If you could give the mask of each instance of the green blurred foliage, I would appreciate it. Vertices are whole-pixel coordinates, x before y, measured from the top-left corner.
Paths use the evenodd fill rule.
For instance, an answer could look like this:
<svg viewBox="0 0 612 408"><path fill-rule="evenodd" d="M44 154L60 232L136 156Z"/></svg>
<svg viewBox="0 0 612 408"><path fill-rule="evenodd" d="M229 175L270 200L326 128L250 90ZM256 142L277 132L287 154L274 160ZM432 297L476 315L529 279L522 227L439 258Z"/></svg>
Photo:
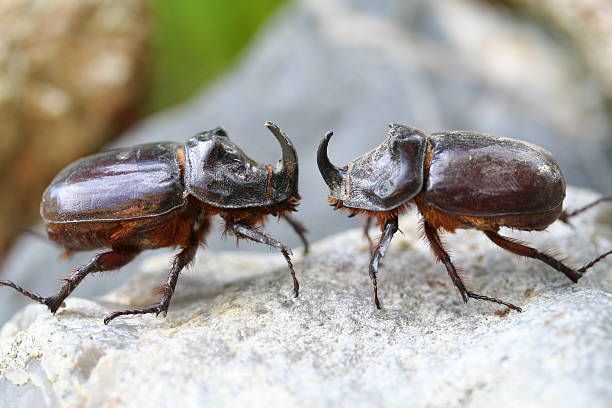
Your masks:
<svg viewBox="0 0 612 408"><path fill-rule="evenodd" d="M152 80L147 109L150 112L158 111L170 105L183 101L229 67L269 15L273 13L284 0L150 0L153 14L154 31L152 53Z"/></svg>

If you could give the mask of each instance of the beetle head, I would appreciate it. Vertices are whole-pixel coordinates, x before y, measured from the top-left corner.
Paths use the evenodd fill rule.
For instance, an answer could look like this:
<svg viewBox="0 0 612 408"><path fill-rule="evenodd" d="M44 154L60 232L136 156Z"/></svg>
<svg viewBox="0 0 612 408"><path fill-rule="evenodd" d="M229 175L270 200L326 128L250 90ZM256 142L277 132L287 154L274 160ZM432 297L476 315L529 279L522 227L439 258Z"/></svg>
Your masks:
<svg viewBox="0 0 612 408"><path fill-rule="evenodd" d="M186 143L185 183L188 192L199 200L216 207L229 208L259 207L279 203L291 197L299 197L297 190L298 178L298 165L296 152L291 142L283 132L274 124L267 121L266 125L281 145L282 157L276 165L262 165L249 158L241 149L230 140L224 129L218 128L197 134Z"/></svg>
<svg viewBox="0 0 612 408"><path fill-rule="evenodd" d="M342 168L334 166L330 161L327 154L328 143L333 133L329 132L320 143L317 159L319 169L330 190L330 198L342 201L344 206L371 211L388 211L400 206L418 194L423 186L423 172L425 156L426 135L417 129L397 124L391 124L388 136L383 143L373 150L357 158Z"/></svg>

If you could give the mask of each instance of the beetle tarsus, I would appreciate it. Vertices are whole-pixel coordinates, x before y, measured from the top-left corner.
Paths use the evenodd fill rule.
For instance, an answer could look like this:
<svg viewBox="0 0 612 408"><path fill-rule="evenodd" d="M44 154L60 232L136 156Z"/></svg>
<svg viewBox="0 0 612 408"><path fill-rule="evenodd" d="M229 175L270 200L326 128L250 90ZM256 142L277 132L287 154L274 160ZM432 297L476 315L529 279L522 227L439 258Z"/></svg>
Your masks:
<svg viewBox="0 0 612 408"><path fill-rule="evenodd" d="M290 249L276 239L266 234L249 227L249 226L237 223L231 225L231 228L235 235L239 238L247 239L255 242L264 244L274 248L280 250L284 257L288 265L292 277L294 298L299 295L299 283L296 277L296 274L290 257L292 253Z"/></svg>
<svg viewBox="0 0 612 408"><path fill-rule="evenodd" d="M298 221L294 218L289 215L283 215L285 219L299 237L303 245L304 249L304 254L308 254L310 248L309 243L306 238L305 235L308 231L303 225L302 223Z"/></svg>
<svg viewBox="0 0 612 408"><path fill-rule="evenodd" d="M380 300L379 302L378 294L377 275L381 260L383 259L389 246L394 234L398 231L398 217L396 216L390 218L385 222L382 235L376 247L371 256L369 267L369 275L372 281L374 294L374 301L377 308L381 310Z"/></svg>
<svg viewBox="0 0 612 408"><path fill-rule="evenodd" d="M114 312L108 315L104 319L104 325L108 325L111 321L120 316L127 315L152 314L155 313L156 317L163 312L165 318L167 313L167 308L163 311L159 305L157 306L145 309L131 310L120 311Z"/></svg>
<svg viewBox="0 0 612 408"><path fill-rule="evenodd" d="M594 259L577 270L583 274L589 269L597 263L602 260L609 255L612 254L612 250L610 250L598 256Z"/></svg>
<svg viewBox="0 0 612 408"><path fill-rule="evenodd" d="M292 262L290 256L289 252L284 249L280 251L283 255L286 261L289 266L293 284L293 291L294 297L298 297L299 295L299 282L296 277Z"/></svg>
<svg viewBox="0 0 612 408"><path fill-rule="evenodd" d="M1 280L0 282L0 286L5 286L13 288L15 290L25 296L35 301L36 302L44 305L45 298L33 292L26 290L20 286L16 285L14 282L7 280Z"/></svg>
<svg viewBox="0 0 612 408"><path fill-rule="evenodd" d="M563 210L561 214L558 218L561 221L569 225L571 225L568 219L577 215L595 206L600 203L608 201L612 201L612 195L607 197L602 197L582 207L577 209L570 212Z"/></svg>
<svg viewBox="0 0 612 408"><path fill-rule="evenodd" d="M467 296L474 299L483 300L503 305L507 307L520 313L522 310L521 308L514 305L508 302L499 299L486 296L478 294L471 292L467 291Z"/></svg>

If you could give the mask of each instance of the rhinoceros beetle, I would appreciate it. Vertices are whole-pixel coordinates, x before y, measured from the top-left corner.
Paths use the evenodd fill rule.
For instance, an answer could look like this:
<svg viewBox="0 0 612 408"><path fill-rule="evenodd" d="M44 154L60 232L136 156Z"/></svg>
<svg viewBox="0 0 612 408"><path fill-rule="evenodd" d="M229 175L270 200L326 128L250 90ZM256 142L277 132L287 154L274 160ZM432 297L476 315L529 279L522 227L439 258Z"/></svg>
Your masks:
<svg viewBox="0 0 612 408"><path fill-rule="evenodd" d="M557 161L549 152L537 146L521 141L478 133L461 131L436 133L428 136L416 128L391 123L388 136L382 144L341 168L334 166L328 158L327 149L332 132L327 133L320 144L317 157L319 169L330 190L329 202L336 209L348 210L351 217L360 214L368 217L364 230L370 244L369 274L373 284L375 305L380 308L377 290L377 272L393 236L398 230L398 216L415 204L422 217L423 232L436 258L444 264L454 285L459 291L464 303L470 298L501 304L520 312L519 307L499 299L481 295L468 290L457 271L438 234L439 229L454 233L457 228L481 230L495 244L517 255L538 259L564 274L573 282L577 282L587 269L612 252L608 251L579 269L572 269L552 256L497 233L501 226L530 231L541 231L557 219L565 221L601 201L609 201L611 197L603 198L569 214L562 209L566 185ZM367 232L374 217L383 233L375 248Z"/></svg>
<svg viewBox="0 0 612 408"><path fill-rule="evenodd" d="M118 269L131 261L143 250L165 247L180 247L166 282L161 288L162 300L154 307L113 312L103 320L106 325L117 316L154 313L166 315L181 270L193 260L199 245L204 243L213 215L218 215L224 220L226 230L238 238L258 242L279 250L283 254L292 276L294 296L298 296L299 286L290 257L290 249L274 238L258 230L268 215L283 217L291 225L307 248L304 227L289 215L299 205L298 182L298 159L292 143L276 125L269 122L265 124L276 138L282 148L282 159L275 165L259 165L230 140L224 129L218 128L200 133L188 140L185 145L167 142L153 143L111 150L81 159L63 169L48 186L42 197L41 212L50 239L64 247L66 256L76 251L110 248L108 252L100 253L66 279L56 296L43 297L26 290L9 281L0 281L0 285L8 286L48 308L54 314L69 295L88 274Z"/></svg>

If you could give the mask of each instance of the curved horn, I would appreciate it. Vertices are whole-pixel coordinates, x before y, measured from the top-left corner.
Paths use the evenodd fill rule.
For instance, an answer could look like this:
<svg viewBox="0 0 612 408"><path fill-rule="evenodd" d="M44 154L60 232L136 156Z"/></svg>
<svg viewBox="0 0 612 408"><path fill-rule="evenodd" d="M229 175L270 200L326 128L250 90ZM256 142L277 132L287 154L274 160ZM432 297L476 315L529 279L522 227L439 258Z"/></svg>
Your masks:
<svg viewBox="0 0 612 408"><path fill-rule="evenodd" d="M282 152L282 166L283 168L288 165L292 167L296 167L298 162L297 154L293 145L286 135L281 130L278 126L271 122L266 122L265 125L273 134L276 138L281 146Z"/></svg>
<svg viewBox="0 0 612 408"><path fill-rule="evenodd" d="M344 176L344 170L333 165L330 161L327 154L328 143L334 133L330 130L325 136L320 143L317 154L317 163L321 174L330 188L340 185Z"/></svg>

